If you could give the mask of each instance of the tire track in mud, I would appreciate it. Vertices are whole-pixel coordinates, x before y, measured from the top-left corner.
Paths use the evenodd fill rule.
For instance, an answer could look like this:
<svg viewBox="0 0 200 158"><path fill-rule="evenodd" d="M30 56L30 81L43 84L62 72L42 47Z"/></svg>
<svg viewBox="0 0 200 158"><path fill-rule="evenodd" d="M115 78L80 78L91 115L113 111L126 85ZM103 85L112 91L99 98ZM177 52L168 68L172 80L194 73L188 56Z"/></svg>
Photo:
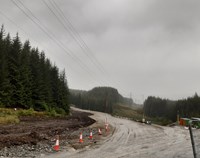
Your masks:
<svg viewBox="0 0 200 158"><path fill-rule="evenodd" d="M189 132L179 127L165 127L150 125L143 124L123 119L113 117L108 115L109 124L113 126L115 130L111 132L107 140L102 141L98 148L94 148L86 150L80 153L79 151L73 152L68 152L58 153L58 155L54 155L47 158L57 157L62 158L66 157L75 158L85 157L90 158L98 157L99 158L130 158L134 157L141 158L171 158L175 157L184 158L191 158L193 157L191 145L189 137ZM94 112L94 119L103 121L106 115L98 112Z"/></svg>

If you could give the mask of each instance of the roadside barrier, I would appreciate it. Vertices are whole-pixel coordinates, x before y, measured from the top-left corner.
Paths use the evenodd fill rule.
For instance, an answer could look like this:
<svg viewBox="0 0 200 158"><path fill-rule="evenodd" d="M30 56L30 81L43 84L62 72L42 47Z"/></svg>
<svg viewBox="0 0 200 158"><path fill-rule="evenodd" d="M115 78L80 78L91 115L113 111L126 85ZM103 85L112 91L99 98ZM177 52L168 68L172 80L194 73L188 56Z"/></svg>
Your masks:
<svg viewBox="0 0 200 158"><path fill-rule="evenodd" d="M83 138L82 133L81 131L80 136L79 142L82 143L83 143Z"/></svg>
<svg viewBox="0 0 200 158"><path fill-rule="evenodd" d="M56 138L56 142L53 148L54 148L55 151L58 151L60 147L59 144L59 136L57 134Z"/></svg>

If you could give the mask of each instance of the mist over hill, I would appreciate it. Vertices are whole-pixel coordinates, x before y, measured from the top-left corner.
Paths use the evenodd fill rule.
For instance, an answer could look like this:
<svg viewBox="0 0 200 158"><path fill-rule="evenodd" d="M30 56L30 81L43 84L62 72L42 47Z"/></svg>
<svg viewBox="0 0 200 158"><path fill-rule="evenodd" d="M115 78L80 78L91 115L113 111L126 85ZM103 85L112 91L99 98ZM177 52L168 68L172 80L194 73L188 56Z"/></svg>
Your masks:
<svg viewBox="0 0 200 158"><path fill-rule="evenodd" d="M119 93L117 89L110 87L96 87L88 91L78 90L70 89L70 93L69 102L77 107L84 109L86 109L98 111L109 113L112 113L113 111L113 106L119 103L128 106L132 107L130 106L136 105L131 98L128 98L124 97L120 94Z"/></svg>

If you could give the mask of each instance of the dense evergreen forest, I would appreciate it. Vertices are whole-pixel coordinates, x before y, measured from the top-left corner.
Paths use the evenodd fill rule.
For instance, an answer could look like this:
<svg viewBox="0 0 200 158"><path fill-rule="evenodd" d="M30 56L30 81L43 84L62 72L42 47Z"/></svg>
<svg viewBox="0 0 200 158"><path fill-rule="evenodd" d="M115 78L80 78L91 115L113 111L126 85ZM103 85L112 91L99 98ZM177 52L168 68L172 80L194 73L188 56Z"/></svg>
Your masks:
<svg viewBox="0 0 200 158"><path fill-rule="evenodd" d="M185 117L200 117L200 98L196 92L195 95L193 97L189 97L186 99L178 100L176 104L176 110L179 114L180 116Z"/></svg>
<svg viewBox="0 0 200 158"><path fill-rule="evenodd" d="M0 33L0 107L17 108L26 108L24 109L32 108L36 110L43 111L49 111L54 110L58 112L69 112L68 99L69 92L67 82L64 70L60 72L58 68L54 65L52 65L50 59L46 58L44 52L40 52L37 48L32 48L29 41L22 43L19 38L18 33L12 40L9 34L5 34L4 28L2 25Z"/></svg>
<svg viewBox="0 0 200 158"><path fill-rule="evenodd" d="M157 117L164 118L168 119L172 121L176 121L177 114L179 114L180 117L200 117L200 98L196 93L193 97L189 97L186 99L182 99L177 101L173 101L166 99L162 99L157 97L153 97L151 96L146 99L144 103L144 109L143 107L144 113L145 115L151 117Z"/></svg>
<svg viewBox="0 0 200 158"><path fill-rule="evenodd" d="M149 97L145 100L143 109L145 116L151 117L153 118L157 117L164 118L174 121L176 120L176 103L177 102L166 99L163 99L156 97L151 96Z"/></svg>
<svg viewBox="0 0 200 158"><path fill-rule="evenodd" d="M77 107L84 109L88 109L96 111L104 112L108 113L112 113L113 111L113 105L114 105L118 103L129 105L132 105L133 103L132 99L126 98L125 98L118 93L117 89L109 87L96 87L91 90L87 91L75 90L70 90L70 103L75 105Z"/></svg>

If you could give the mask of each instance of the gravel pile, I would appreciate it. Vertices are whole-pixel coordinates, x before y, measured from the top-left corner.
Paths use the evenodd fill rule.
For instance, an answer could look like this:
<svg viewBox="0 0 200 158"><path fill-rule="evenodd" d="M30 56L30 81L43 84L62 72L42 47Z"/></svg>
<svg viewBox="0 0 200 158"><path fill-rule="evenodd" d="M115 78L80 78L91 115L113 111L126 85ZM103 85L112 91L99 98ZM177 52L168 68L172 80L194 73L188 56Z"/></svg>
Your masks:
<svg viewBox="0 0 200 158"><path fill-rule="evenodd" d="M35 145L27 144L20 145L18 146L4 147L4 148L0 150L0 158L36 158L43 157L44 154L50 154L56 152L53 148L53 147L55 144L55 137L54 139L41 142L39 142ZM60 151L66 150L67 148L68 147L76 149L84 148L86 146L96 143L96 141L95 139L91 140L89 138L89 133L92 129L93 135L98 135L98 129L96 128L91 129L89 128L84 128L82 129L81 129L71 132L71 134L68 133L68 135L61 135L60 138L59 143L60 147ZM79 135L81 131L83 135L84 143L82 144L79 143Z"/></svg>

